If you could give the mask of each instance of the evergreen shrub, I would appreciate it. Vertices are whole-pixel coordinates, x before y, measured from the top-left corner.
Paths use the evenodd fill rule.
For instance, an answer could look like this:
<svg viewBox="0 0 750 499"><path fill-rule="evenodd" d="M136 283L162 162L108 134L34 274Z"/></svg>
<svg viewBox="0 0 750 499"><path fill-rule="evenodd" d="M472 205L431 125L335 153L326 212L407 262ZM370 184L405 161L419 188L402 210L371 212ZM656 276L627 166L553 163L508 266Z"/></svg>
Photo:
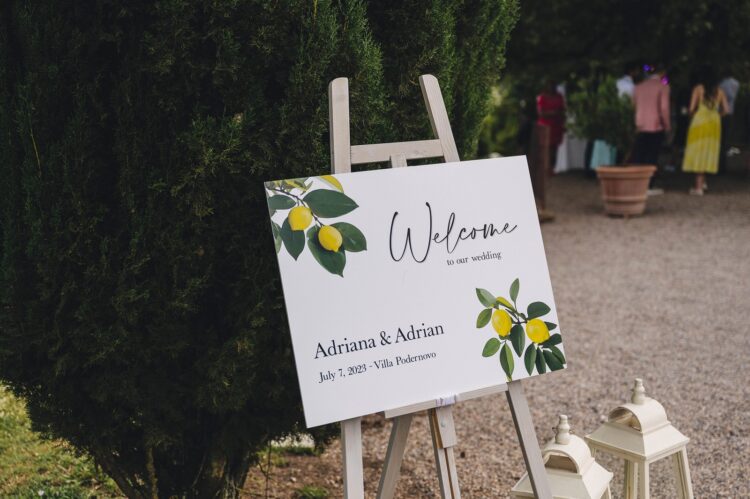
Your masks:
<svg viewBox="0 0 750 499"><path fill-rule="evenodd" d="M0 218L2 270L0 277L0 378L27 401L34 428L69 441L92 456L129 497L235 497L259 451L269 440L304 429L301 406L262 184L265 180L325 174L329 171L326 87L337 75L350 77L353 144L431 137L416 76L431 71L441 82L461 153L471 155L493 83L499 78L505 44L516 18L517 0L311 1L166 0L155 2L9 0L0 7Z"/></svg>

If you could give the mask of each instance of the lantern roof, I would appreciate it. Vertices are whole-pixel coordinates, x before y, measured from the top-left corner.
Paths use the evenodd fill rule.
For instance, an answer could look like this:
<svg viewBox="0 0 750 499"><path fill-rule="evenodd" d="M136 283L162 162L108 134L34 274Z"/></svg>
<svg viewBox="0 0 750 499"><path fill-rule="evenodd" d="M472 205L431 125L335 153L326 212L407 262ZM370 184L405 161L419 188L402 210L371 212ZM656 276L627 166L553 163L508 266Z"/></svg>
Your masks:
<svg viewBox="0 0 750 499"><path fill-rule="evenodd" d="M686 445L689 439L672 426L667 417L664 407L656 400L645 395L645 390L641 379L636 379L630 403L623 404L610 412L608 420L586 438L589 445L622 455L627 458L642 460L652 460L668 454L680 447Z"/></svg>
<svg viewBox="0 0 750 499"><path fill-rule="evenodd" d="M576 499L601 498L609 485L613 474L596 463L589 448L583 439L570 433L570 429L567 416L560 415L555 437L546 444L542 450L547 475L554 499ZM533 492L528 474L525 474L512 490L512 496L520 498L534 498Z"/></svg>

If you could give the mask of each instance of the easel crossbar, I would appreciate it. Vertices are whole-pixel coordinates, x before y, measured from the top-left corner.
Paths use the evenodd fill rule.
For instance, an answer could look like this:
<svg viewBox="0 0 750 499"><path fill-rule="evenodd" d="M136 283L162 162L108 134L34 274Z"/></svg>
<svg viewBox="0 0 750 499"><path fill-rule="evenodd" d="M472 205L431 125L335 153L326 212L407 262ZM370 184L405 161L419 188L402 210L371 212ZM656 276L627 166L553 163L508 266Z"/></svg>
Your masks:
<svg viewBox="0 0 750 499"><path fill-rule="evenodd" d="M428 140L405 142L386 143L366 145L355 145L351 147L351 164L364 164L390 161L390 158L395 155L402 155L408 160L443 157L443 149L441 143L437 138L432 140Z"/></svg>
<svg viewBox="0 0 750 499"><path fill-rule="evenodd" d="M383 411L384 418L391 419L405 414L423 411L440 407L440 404L435 399L414 404L407 406ZM494 394L501 393L507 391L507 385L497 385L467 392L456 395L455 400L457 402L465 401Z"/></svg>

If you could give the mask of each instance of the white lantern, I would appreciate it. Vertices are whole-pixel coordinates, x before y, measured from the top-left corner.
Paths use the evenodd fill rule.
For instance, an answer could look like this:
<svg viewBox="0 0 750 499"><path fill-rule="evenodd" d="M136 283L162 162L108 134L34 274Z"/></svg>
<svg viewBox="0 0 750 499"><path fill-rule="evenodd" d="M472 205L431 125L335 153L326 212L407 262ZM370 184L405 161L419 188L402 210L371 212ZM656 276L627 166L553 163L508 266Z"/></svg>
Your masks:
<svg viewBox="0 0 750 499"><path fill-rule="evenodd" d="M609 484L613 475L597 463L593 457L591 451L582 438L571 434L567 416L560 415L555 438L545 445L542 451L545 464L545 469L554 499L611 499ZM533 498L534 496L528 474L524 475L511 491L511 497L516 498Z"/></svg>
<svg viewBox="0 0 750 499"><path fill-rule="evenodd" d="M657 401L645 395L645 390L641 379L636 379L630 403L623 404L610 412L608 420L592 433L585 437L594 454L598 451L610 453L625 461L625 491L624 495L626 499L649 499L649 465L654 462L663 458L671 457L677 485L677 497L683 499L693 499L693 494L686 449L689 439L670 424L663 406Z"/></svg>

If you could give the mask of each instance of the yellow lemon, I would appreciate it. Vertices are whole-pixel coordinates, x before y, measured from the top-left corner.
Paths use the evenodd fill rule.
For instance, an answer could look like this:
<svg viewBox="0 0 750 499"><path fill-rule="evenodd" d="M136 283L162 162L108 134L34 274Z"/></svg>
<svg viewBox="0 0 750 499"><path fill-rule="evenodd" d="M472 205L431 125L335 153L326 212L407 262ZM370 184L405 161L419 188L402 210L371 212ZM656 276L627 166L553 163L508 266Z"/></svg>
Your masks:
<svg viewBox="0 0 750 499"><path fill-rule="evenodd" d="M531 341L538 344L542 343L550 338L549 330L546 324L540 319L532 319L527 322L526 328L526 332Z"/></svg>
<svg viewBox="0 0 750 499"><path fill-rule="evenodd" d="M506 311L502 310L494 310L492 317L492 325L495 330L499 336L504 337L508 336L512 326L512 321L510 315Z"/></svg>
<svg viewBox="0 0 750 499"><path fill-rule="evenodd" d="M318 235L318 240L323 248L330 251L337 252L341 246L343 241L341 233L334 227L326 225L320 228Z"/></svg>
<svg viewBox="0 0 750 499"><path fill-rule="evenodd" d="M313 219L311 211L307 206L298 206L291 209L288 217L290 226L292 231L304 230L309 226Z"/></svg>

